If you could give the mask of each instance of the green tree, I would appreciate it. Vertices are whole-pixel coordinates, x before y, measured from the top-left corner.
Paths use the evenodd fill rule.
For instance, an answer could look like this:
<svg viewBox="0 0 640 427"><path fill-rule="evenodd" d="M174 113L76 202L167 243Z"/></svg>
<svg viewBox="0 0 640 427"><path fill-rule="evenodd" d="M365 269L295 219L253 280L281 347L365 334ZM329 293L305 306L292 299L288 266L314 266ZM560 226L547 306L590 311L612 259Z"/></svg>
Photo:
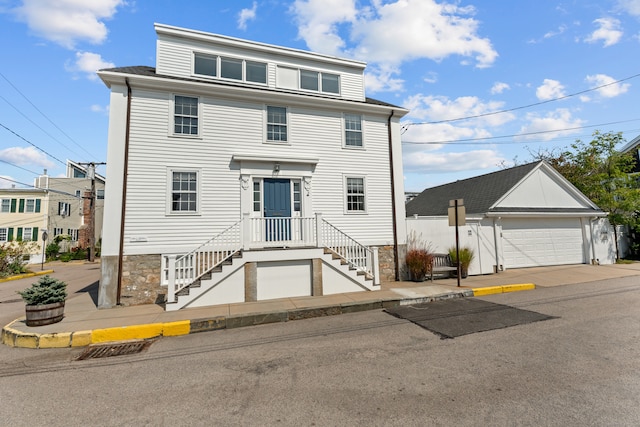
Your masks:
<svg viewBox="0 0 640 427"><path fill-rule="evenodd" d="M632 174L634 160L632 155L620 153L615 147L623 142L622 134L610 132L606 133L595 131L591 142L585 142L578 140L566 150L559 152L541 152L539 158L546 160L583 193L608 214L609 221L613 227L616 247L616 256L619 260L618 235L616 226L625 225L632 227L637 227L637 213L640 209L640 189L638 185L638 177Z"/></svg>

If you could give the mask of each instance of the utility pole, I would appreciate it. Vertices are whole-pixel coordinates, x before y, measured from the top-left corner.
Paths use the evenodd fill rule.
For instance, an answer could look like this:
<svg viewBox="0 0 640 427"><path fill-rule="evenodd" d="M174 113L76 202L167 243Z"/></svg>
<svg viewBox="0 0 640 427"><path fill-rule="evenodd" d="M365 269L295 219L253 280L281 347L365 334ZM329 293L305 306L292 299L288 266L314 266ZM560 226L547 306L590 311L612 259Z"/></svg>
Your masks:
<svg viewBox="0 0 640 427"><path fill-rule="evenodd" d="M87 226L88 231L89 257L90 263L95 261L95 216L96 199L95 176L95 169L97 165L104 165L105 163L88 162L90 163L78 163L87 166L87 176L91 181L91 189L89 201L89 218Z"/></svg>

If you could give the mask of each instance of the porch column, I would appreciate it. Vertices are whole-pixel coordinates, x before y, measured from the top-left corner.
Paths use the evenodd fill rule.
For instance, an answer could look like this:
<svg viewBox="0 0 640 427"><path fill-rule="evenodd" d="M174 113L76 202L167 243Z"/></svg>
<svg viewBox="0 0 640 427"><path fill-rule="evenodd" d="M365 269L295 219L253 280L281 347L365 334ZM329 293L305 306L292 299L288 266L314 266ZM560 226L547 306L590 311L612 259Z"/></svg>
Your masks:
<svg viewBox="0 0 640 427"><path fill-rule="evenodd" d="M320 248L325 246L324 245L322 233L322 215L321 213L317 213L315 214L316 238L316 247Z"/></svg>
<svg viewBox="0 0 640 427"><path fill-rule="evenodd" d="M175 302L175 293L176 271L176 260L177 256L173 254L167 257L168 259L167 265L168 271L167 299L166 302L171 303Z"/></svg>
<svg viewBox="0 0 640 427"><path fill-rule="evenodd" d="M380 285L380 277L379 254L379 249L376 245L375 247L372 247L372 272L374 277L373 278L373 283L376 287Z"/></svg>
<svg viewBox="0 0 640 427"><path fill-rule="evenodd" d="M243 250L247 250L250 248L251 238L251 222L250 213L243 213L243 220L241 226L241 245Z"/></svg>

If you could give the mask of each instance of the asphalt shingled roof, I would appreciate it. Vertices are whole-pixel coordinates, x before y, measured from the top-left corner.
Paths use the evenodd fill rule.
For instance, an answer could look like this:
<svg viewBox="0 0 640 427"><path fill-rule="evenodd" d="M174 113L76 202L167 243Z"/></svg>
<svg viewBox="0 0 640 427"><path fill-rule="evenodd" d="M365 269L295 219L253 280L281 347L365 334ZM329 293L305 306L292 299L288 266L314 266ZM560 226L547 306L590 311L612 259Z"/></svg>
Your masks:
<svg viewBox="0 0 640 427"><path fill-rule="evenodd" d="M457 199L463 199L467 214L480 214L488 212L492 206L541 162L534 162L467 179L461 180L431 188L426 189L412 200L406 204L406 212L408 217L416 214L422 216L439 216L446 215L450 200Z"/></svg>

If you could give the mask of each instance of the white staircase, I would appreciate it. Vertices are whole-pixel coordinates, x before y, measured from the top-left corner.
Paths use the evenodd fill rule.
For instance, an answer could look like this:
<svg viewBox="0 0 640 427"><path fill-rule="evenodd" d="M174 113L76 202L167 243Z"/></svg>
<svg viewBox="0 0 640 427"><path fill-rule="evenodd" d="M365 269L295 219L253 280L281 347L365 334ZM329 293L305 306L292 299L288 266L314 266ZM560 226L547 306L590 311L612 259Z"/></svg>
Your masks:
<svg viewBox="0 0 640 427"><path fill-rule="evenodd" d="M208 292L217 292L216 288L234 286L235 299L243 298L244 286L238 283L239 271L248 262L271 260L283 261L308 260L320 258L324 264L350 282L345 291L379 289L378 257L377 248L370 248L362 245L323 219L319 213L315 218L277 218L279 228L285 222L287 232L279 234L286 239L274 240L273 235L268 236L268 241L260 242L265 236L260 230L269 229L269 218L244 218L188 254L181 256L168 256L168 286L166 310L173 311L189 306ZM218 303L241 302L245 299L229 301L223 299Z"/></svg>

